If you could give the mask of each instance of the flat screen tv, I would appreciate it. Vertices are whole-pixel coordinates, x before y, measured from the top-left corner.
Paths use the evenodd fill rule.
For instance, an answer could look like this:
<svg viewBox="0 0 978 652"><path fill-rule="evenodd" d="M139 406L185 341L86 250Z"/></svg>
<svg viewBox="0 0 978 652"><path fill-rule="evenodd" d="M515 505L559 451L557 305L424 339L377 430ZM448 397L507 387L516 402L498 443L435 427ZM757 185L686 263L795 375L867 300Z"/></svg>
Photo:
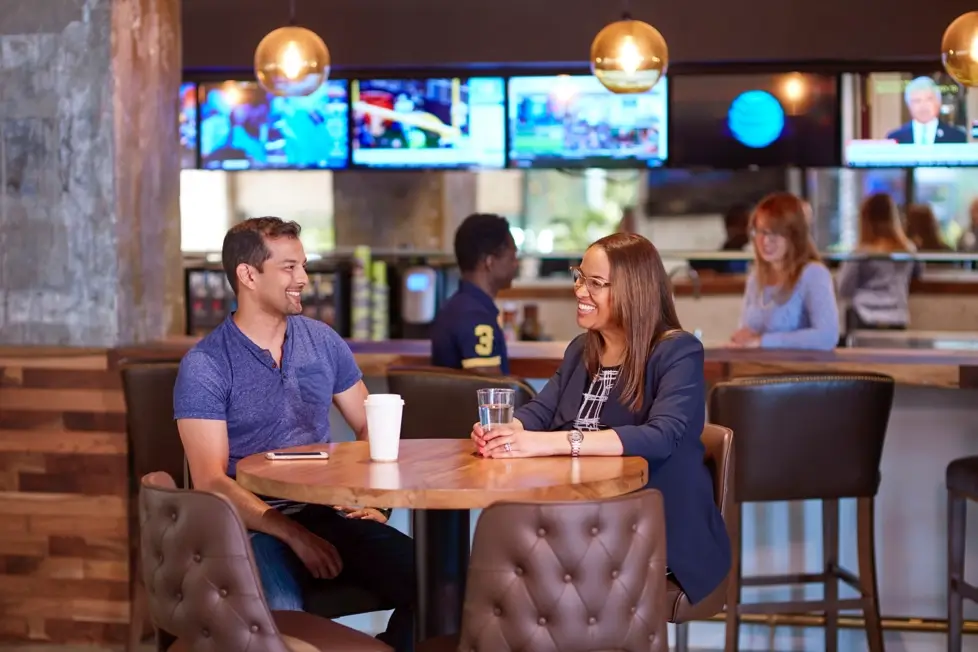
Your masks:
<svg viewBox="0 0 978 652"><path fill-rule="evenodd" d="M181 164L181 169L195 169L197 165L197 93L196 84L192 82L181 83L180 92L179 129Z"/></svg>
<svg viewBox="0 0 978 652"><path fill-rule="evenodd" d="M508 86L509 166L521 168L646 167L660 166L667 157L667 89L669 80L664 78L647 93L621 95L610 92L592 76L555 75L545 76L511 77Z"/></svg>
<svg viewBox="0 0 978 652"><path fill-rule="evenodd" d="M978 126L978 115L968 115L968 92L945 73L922 74L891 72L864 75L864 132L844 145L845 165L852 167L945 167L978 165L978 143L973 139Z"/></svg>
<svg viewBox="0 0 978 652"><path fill-rule="evenodd" d="M445 169L502 168L505 164L504 104L505 100L504 81L498 77L473 77L467 78L391 79L359 79L352 82L351 95L354 129L352 165L368 168L440 168Z"/></svg>
<svg viewBox="0 0 978 652"><path fill-rule="evenodd" d="M205 169L241 170L274 169L338 169L348 166L349 137L348 84L346 80L329 80L309 96L285 98L271 95L254 82L201 83L199 88L200 140L201 167Z"/></svg>
<svg viewBox="0 0 978 652"><path fill-rule="evenodd" d="M670 135L670 165L674 167L707 167L729 169L760 167L837 167L841 159L838 76L803 73L750 74L716 74L675 76L671 82Z"/></svg>

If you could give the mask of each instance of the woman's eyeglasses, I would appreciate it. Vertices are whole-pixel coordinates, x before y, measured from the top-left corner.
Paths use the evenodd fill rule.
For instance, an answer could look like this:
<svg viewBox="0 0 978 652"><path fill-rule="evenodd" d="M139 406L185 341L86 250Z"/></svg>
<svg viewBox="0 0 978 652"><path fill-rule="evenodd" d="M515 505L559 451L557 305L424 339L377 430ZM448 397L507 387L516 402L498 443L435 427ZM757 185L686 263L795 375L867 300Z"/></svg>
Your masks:
<svg viewBox="0 0 978 652"><path fill-rule="evenodd" d="M598 292L608 287L611 283L601 279L586 277L579 267L573 266L570 268L575 288L585 284L589 292Z"/></svg>
<svg viewBox="0 0 978 652"><path fill-rule="evenodd" d="M767 229L761 228L753 228L749 231L752 238L769 237L785 237L784 233L778 230Z"/></svg>

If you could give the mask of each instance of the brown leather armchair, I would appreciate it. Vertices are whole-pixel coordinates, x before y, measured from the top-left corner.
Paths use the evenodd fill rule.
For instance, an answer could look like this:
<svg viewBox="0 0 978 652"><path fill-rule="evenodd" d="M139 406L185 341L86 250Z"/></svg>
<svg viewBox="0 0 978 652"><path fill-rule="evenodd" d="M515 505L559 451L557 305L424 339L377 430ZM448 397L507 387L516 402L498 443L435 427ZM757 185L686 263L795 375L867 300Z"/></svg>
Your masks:
<svg viewBox="0 0 978 652"><path fill-rule="evenodd" d="M138 551L140 532L137 507L140 478L154 471L161 471L173 478L180 478L183 488L192 487L177 426L173 416L173 392L179 367L178 360L148 362L126 361L121 370L126 405L130 488L129 514L130 532L130 593L132 612L129 646L130 651L143 638L146 618L145 594L141 586ZM311 587L304 596L306 610L324 618L337 618L349 615L390 609L376 595L356 586L334 582L327 588Z"/></svg>
<svg viewBox="0 0 978 652"><path fill-rule="evenodd" d="M402 439L469 438L474 423L479 420L477 390L483 388L505 388L515 390L515 408L532 400L536 393L524 380L509 376L484 376L463 371L431 366L392 366L387 371L388 388L393 393L400 394L405 402L402 419ZM436 415L437 421L433 421L432 414Z"/></svg>
<svg viewBox="0 0 978 652"><path fill-rule="evenodd" d="M424 642L418 652L530 650L537 652L592 652L599 649L620 652L664 652L668 650L666 592L666 535L662 495L650 489L607 500L550 504L497 503L485 509L477 525L469 569L461 632L458 637L442 637Z"/></svg>
<svg viewBox="0 0 978 652"><path fill-rule="evenodd" d="M236 650L261 650L265 652L390 652L391 648L377 639L326 619L303 612L271 612L265 603L246 530L230 502L218 494L178 489L169 474L160 472L147 475L142 480L139 501L141 567L148 596L149 611L155 627L177 639L168 649L172 652L220 652Z"/></svg>

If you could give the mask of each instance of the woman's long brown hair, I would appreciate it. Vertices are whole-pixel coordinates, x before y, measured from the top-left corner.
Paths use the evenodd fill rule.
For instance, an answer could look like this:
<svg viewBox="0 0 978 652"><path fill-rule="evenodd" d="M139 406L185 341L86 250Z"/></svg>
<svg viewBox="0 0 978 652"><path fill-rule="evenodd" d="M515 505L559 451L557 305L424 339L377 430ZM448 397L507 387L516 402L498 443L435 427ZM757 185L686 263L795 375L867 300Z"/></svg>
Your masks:
<svg viewBox="0 0 978 652"><path fill-rule="evenodd" d="M610 264L610 284L608 288L613 320L623 330L626 340L625 350L618 379L621 401L633 412L638 412L643 405L646 367L654 346L669 332L681 329L673 300L671 283L657 250L649 240L637 234L617 233L597 240L590 246L604 249ZM585 340L584 358L587 371L592 378L601 366L601 356L605 347L603 337L596 331L587 331Z"/></svg>
<svg viewBox="0 0 978 652"><path fill-rule="evenodd" d="M932 251L930 252L951 251L952 249L945 241L940 231L940 227L936 217L930 206L926 204L912 204L906 210L907 234L920 252Z"/></svg>
<svg viewBox="0 0 978 652"><path fill-rule="evenodd" d="M858 247L860 251L907 252L915 251L915 247L907 237L902 227L896 205L891 197L884 193L876 193L866 198L860 207L859 222L859 240Z"/></svg>
<svg viewBox="0 0 978 652"><path fill-rule="evenodd" d="M768 227L784 236L789 244L783 267L785 275L780 279L774 266L763 259L756 238L752 238L755 257L755 267L758 281L757 288L759 292L763 292L764 288L780 281L781 286L778 296L779 301L787 300L791 295L806 265L811 262L822 262L810 233L808 221L808 208L804 200L789 192L777 192L767 196L758 203L751 216L750 225L752 230L757 228L758 220L763 220Z"/></svg>

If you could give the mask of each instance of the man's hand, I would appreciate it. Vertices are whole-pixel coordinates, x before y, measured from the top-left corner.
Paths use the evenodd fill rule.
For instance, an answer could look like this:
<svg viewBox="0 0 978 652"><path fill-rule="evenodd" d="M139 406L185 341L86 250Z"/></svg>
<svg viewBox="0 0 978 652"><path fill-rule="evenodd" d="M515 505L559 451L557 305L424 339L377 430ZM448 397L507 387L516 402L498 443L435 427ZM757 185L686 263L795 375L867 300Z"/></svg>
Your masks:
<svg viewBox="0 0 978 652"><path fill-rule="evenodd" d="M366 507L338 506L333 507L347 518L367 520L372 520L381 523L386 523L388 519L386 515L380 511L374 508Z"/></svg>
<svg viewBox="0 0 978 652"><path fill-rule="evenodd" d="M334 579L342 570L342 561L337 550L332 544L311 532L297 523L292 522L295 526L290 528L284 540L299 558L312 576L318 579Z"/></svg>

